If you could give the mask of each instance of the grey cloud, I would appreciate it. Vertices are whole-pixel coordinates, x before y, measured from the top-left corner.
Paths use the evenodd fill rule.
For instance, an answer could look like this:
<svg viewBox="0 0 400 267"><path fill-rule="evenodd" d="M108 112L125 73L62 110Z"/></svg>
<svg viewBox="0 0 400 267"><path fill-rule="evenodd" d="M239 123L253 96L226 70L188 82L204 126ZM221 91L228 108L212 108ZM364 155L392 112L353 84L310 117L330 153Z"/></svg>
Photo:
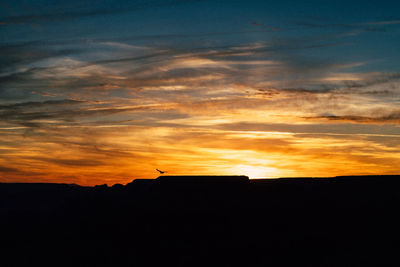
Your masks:
<svg viewBox="0 0 400 267"><path fill-rule="evenodd" d="M30 98L29 97L34 90L43 89L49 85L49 81L40 80L35 76L39 73L51 68L35 66L36 62L47 60L55 59L73 54L77 54L82 51L78 49L66 49L40 48L35 45L28 44L29 47L22 46L4 47L0 48L1 53L5 55L0 60L0 99L6 99L13 100Z"/></svg>
<svg viewBox="0 0 400 267"><path fill-rule="evenodd" d="M66 48L60 48L56 46L52 45L44 44L39 41L34 42L30 42L18 44L4 44L0 45L0 51L3 55L0 61L0 76L7 76L3 74L8 72L11 74L16 71L17 67L23 66L25 67L30 64L47 59L49 59L71 55L77 55L83 52L85 50L81 48L72 47Z"/></svg>
<svg viewBox="0 0 400 267"><path fill-rule="evenodd" d="M33 112L7 113L0 114L0 119L8 122L26 125L27 126L34 126L39 124L31 121L45 119L58 119L64 121L70 121L75 118L79 118L91 116L101 116L113 114L123 112L137 110L133 108L122 109L114 108L105 108L107 109L95 110L87 110L83 109L71 110L62 110L50 112L41 111L37 112Z"/></svg>
<svg viewBox="0 0 400 267"><path fill-rule="evenodd" d="M395 124L377 125L343 123L319 124L314 123L302 124L269 123L261 123L242 122L238 123L219 124L214 128L232 131L256 131L279 132L287 132L299 134L303 133L316 134L327 134L331 133L336 134L361 134L398 135L400 136L400 128L395 126Z"/></svg>
<svg viewBox="0 0 400 267"><path fill-rule="evenodd" d="M11 173L18 172L18 169L14 168L6 167L0 165L0 174L1 172L6 173Z"/></svg>
<svg viewBox="0 0 400 267"><path fill-rule="evenodd" d="M286 93L299 95L314 94L328 93L334 90L333 88L319 88L315 89L301 88L270 88L264 89L266 88L260 88L262 89L258 89L260 95L272 96L277 95L282 93Z"/></svg>
<svg viewBox="0 0 400 267"><path fill-rule="evenodd" d="M0 105L0 111L13 110L23 108L34 108L50 106L57 106L72 105L81 103L85 103L87 101L77 100L68 99L65 99L61 100L50 100L39 102L34 102L32 101L28 102L24 102L12 104L4 105Z"/></svg>
<svg viewBox="0 0 400 267"><path fill-rule="evenodd" d="M280 87L278 83L274 88L259 88L258 90L260 95L270 96L284 93L289 94L305 95L312 94L328 94L333 96L348 95L368 95L372 97L377 96L399 94L400 92L400 77L399 73L354 73L355 80L338 80L337 82L329 83L322 81L317 78L317 82L310 83L308 86L291 88L289 87ZM317 75L319 71L322 78L325 72L335 70L335 64L327 64L321 67L321 70L316 69L310 69L310 73Z"/></svg>
<svg viewBox="0 0 400 267"><path fill-rule="evenodd" d="M128 107L103 107L99 105L88 104L86 101L66 100L60 100L56 101L30 102L5 105L0 106L0 121L30 127L39 127L44 123L39 120L49 119L53 119L65 122L72 122L76 119L80 119L93 116L98 117L115 114L123 112L127 112L138 111L147 109L149 108L144 106Z"/></svg>
<svg viewBox="0 0 400 267"><path fill-rule="evenodd" d="M393 123L400 124L400 111L396 111L398 112L394 112L387 115L374 117L360 116L349 115L341 116L332 115L324 116L308 117L304 117L307 119L325 119L335 121L345 121L363 123Z"/></svg>
<svg viewBox="0 0 400 267"><path fill-rule="evenodd" d="M392 82L396 82L400 81L400 73L386 73L388 74L384 74L372 75L372 77L365 77L364 79L357 81L345 81L343 82L346 88L350 89L354 89L366 87L375 85L379 85L385 83Z"/></svg>

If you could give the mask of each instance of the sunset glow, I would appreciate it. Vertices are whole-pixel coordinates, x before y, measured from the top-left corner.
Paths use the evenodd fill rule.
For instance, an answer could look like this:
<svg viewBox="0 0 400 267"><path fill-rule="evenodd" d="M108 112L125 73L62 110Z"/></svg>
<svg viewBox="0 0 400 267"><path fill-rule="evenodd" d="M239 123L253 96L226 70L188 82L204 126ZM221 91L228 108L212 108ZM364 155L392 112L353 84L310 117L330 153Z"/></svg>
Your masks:
<svg viewBox="0 0 400 267"><path fill-rule="evenodd" d="M247 175L252 178L385 174L398 174L400 163L400 78L399 70L400 24L394 7L381 7L379 12L369 6L362 7L349 5L338 19L334 14L340 4L315 2L313 8L289 1L295 13L283 3L270 6L263 1L249 3L224 1L220 4L206 1L154 1L143 6L122 1L116 6L109 1L99 1L97 7L77 2L63 5L63 11L52 5L30 6L9 1L8 8L1 12L0 27L2 57L0 67L0 182L55 182L76 183L84 185L126 183L136 178L153 178L158 176L157 167L171 175L215 174L220 175Z"/></svg>

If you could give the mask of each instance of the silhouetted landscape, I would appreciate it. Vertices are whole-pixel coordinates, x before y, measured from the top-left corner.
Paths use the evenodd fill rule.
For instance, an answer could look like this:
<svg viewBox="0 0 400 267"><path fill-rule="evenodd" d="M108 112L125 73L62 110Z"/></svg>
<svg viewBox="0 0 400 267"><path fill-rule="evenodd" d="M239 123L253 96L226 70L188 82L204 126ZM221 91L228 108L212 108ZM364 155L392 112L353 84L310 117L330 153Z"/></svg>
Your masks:
<svg viewBox="0 0 400 267"><path fill-rule="evenodd" d="M137 179L125 185L87 187L71 184L19 183L0 183L1 249L1 261L9 266L161 266L168 265L185 266L398 266L400 240L398 230L400 221L398 216L400 176L373 176L318 178L291 178L250 180L245 176L161 176L156 179Z"/></svg>

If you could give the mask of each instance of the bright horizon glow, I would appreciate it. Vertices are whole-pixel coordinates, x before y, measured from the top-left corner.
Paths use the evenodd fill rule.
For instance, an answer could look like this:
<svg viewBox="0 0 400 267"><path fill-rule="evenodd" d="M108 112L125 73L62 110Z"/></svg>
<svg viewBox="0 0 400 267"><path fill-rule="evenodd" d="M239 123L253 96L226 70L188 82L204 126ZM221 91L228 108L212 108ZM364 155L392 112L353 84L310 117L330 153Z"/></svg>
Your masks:
<svg viewBox="0 0 400 267"><path fill-rule="evenodd" d="M274 177L278 177L279 175L276 169L275 168L246 165L238 165L233 168L233 173L235 173L248 176L251 179L263 178Z"/></svg>

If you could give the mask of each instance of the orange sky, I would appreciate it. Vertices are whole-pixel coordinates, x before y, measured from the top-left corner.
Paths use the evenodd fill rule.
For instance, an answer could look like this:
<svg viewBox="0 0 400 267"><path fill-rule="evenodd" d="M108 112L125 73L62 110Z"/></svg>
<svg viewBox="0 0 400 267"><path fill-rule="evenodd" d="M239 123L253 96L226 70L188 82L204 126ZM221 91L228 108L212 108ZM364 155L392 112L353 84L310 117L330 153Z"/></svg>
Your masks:
<svg viewBox="0 0 400 267"><path fill-rule="evenodd" d="M305 5L299 1L291 1L289 10L285 2L247 1L228 2L198 1L151 1L139 6L135 1L98 1L93 6L69 1L60 6L53 3L46 5L33 1L28 5L11 1L0 15L1 55L0 62L0 182L61 182L85 185L126 183L136 178L154 178L158 176L157 167L171 175L209 174L246 175L252 178L387 174L399 174L400 158L400 114L399 25L396 9L382 5L360 6L347 1L347 8L335 1Z"/></svg>
<svg viewBox="0 0 400 267"><path fill-rule="evenodd" d="M21 114L28 109L33 115L46 109L46 113L59 115L77 112L79 120L68 121L63 117L30 120L31 123L39 123L40 127L4 125L0 131L3 141L0 174L1 182L57 182L76 183L84 185L126 183L135 178L154 178L158 176L156 168L167 171L170 175L199 174L244 174L252 178L263 177L324 176L374 174L397 174L400 162L398 125L393 123L359 122L346 119L312 118L309 110L298 108L297 102L301 101L303 108L313 104L313 109L326 109L325 93L315 96L311 100L290 92L271 97L243 95L239 102L236 96L196 102L192 100L175 102L155 101L144 106L137 106L133 103L118 104L117 111L107 113L106 102L87 101L79 102L30 104L22 109ZM339 100L329 104L349 106L354 100L349 96L347 101Z"/></svg>

